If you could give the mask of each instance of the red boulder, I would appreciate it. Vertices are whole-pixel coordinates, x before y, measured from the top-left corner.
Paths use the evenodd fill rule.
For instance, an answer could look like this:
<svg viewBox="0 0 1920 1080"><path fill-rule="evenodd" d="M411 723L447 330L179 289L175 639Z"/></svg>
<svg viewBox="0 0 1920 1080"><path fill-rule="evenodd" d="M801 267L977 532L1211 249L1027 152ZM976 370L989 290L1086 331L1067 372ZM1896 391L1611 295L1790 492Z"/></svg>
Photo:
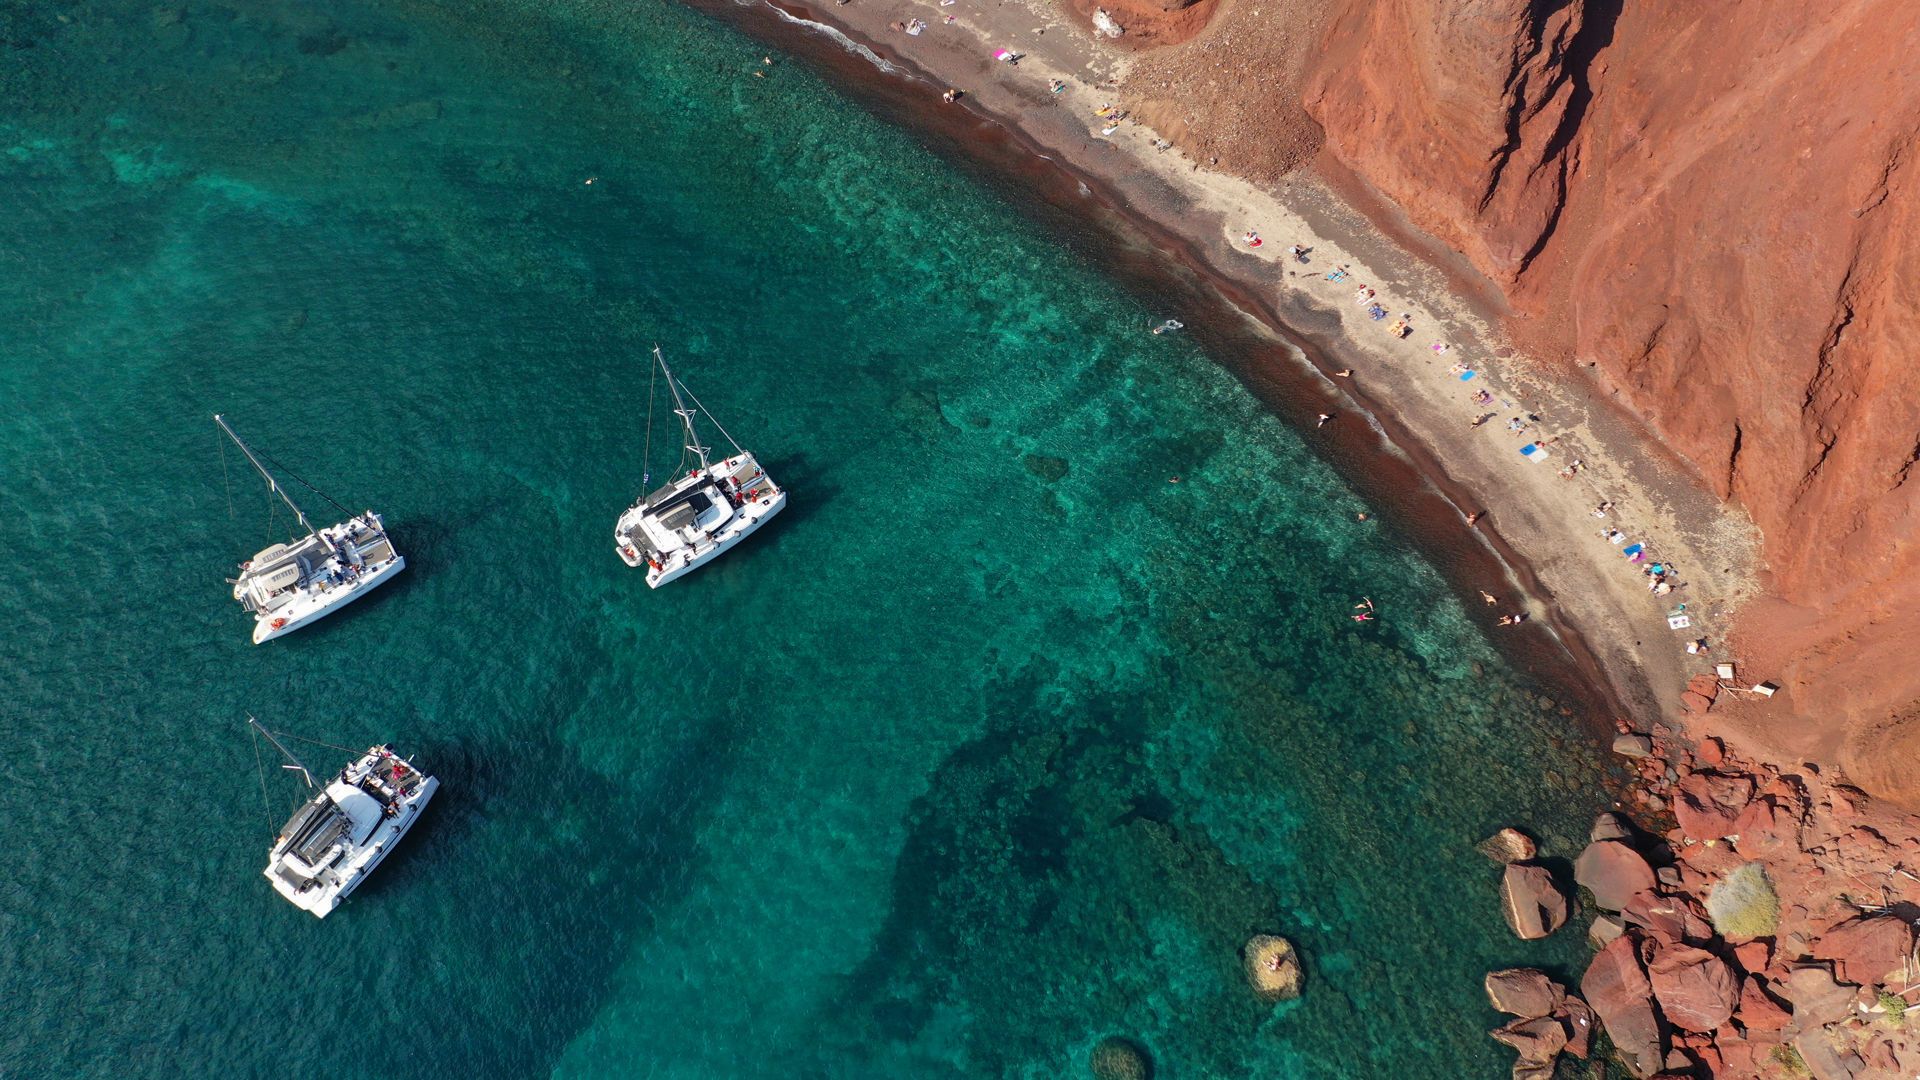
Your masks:
<svg viewBox="0 0 1920 1080"><path fill-rule="evenodd" d="M1521 939L1531 940L1546 937L1565 923L1568 915L1568 902L1545 867L1526 863L1513 863L1506 866L1502 881L1503 912L1510 926Z"/></svg>
<svg viewBox="0 0 1920 1080"><path fill-rule="evenodd" d="M1484 986L1490 1002L1496 1010L1525 1018L1549 1016L1559 1010L1565 998L1565 989L1536 969L1508 969L1489 973L1485 978Z"/></svg>
<svg viewBox="0 0 1920 1080"><path fill-rule="evenodd" d="M1675 1027L1694 1032L1710 1032L1729 1021L1739 998L1739 987L1729 966L1711 953L1689 946L1679 945L1661 948L1647 969L1648 981L1665 1017Z"/></svg>
<svg viewBox="0 0 1920 1080"><path fill-rule="evenodd" d="M1636 892L1655 888L1655 875L1643 857L1628 844L1620 840L1603 840L1589 844L1575 862L1575 878L1578 883L1592 892L1599 907L1612 911L1621 910Z"/></svg>
<svg viewBox="0 0 1920 1080"><path fill-rule="evenodd" d="M1641 963L1636 936L1628 934L1614 940L1597 954L1581 981L1582 995L1600 1019L1618 1052L1635 1076L1646 1077L1660 1070L1664 1062L1664 1048L1659 1023L1653 1007L1653 990Z"/></svg>
<svg viewBox="0 0 1920 1080"><path fill-rule="evenodd" d="M1749 977L1743 984L1735 1015L1744 1030L1750 1033L1779 1032L1790 1023L1790 1013L1767 992L1761 980L1756 977Z"/></svg>
<svg viewBox="0 0 1920 1080"><path fill-rule="evenodd" d="M1868 986L1878 985L1891 973L1901 972L1911 956L1914 945L1914 931L1905 921L1889 915L1851 917L1821 933L1808 950L1814 957L1833 961L1835 975L1841 979Z"/></svg>

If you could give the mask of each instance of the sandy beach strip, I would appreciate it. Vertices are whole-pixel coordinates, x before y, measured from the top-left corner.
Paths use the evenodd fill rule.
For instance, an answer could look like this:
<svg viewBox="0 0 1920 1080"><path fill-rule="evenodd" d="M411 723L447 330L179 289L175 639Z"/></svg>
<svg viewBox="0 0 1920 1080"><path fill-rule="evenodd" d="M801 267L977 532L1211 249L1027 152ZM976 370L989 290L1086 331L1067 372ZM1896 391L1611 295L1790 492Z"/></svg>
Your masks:
<svg viewBox="0 0 1920 1080"><path fill-rule="evenodd" d="M1323 412L1335 418L1317 433L1331 462L1433 556L1488 623L1524 611L1526 623L1492 631L1505 651L1542 678L1567 665L1612 689L1604 708L1629 715L1642 730L1675 715L1688 676L1710 671L1733 612L1753 591L1757 537L1743 515L1728 510L1650 434L1577 373L1554 372L1515 354L1499 330L1487 289L1463 288L1459 270L1420 260L1306 169L1267 189L1212 171L1125 114L1125 54L1104 45L1049 6L1018 0L855 0L849 1L689 0L695 6L862 84L869 106L913 131L942 133L958 152L1070 213L1121 216L1110 270L1165 295L1169 279L1191 278L1165 311L1227 361L1277 413L1309 431ZM1673 592L1656 595L1645 570L1655 562L1672 568ZM1709 651L1690 655L1685 646L1702 638ZM1638 543L1642 562L1623 555Z"/></svg>

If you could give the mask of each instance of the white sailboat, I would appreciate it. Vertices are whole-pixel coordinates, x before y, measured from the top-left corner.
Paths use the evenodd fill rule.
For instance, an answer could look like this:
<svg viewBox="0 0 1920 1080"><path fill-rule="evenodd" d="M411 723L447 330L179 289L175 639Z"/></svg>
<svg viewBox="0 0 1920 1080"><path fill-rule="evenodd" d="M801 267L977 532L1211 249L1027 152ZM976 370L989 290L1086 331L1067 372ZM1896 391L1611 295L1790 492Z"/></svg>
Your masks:
<svg viewBox="0 0 1920 1080"><path fill-rule="evenodd" d="M373 746L322 787L275 734L249 715L249 723L292 763L285 767L300 772L314 796L296 811L274 840L264 874L283 897L307 912L324 919L373 871L412 826L439 786L437 781L385 746Z"/></svg>
<svg viewBox="0 0 1920 1080"><path fill-rule="evenodd" d="M331 526L316 530L252 449L231 428L219 413L213 418L267 482L269 489L283 500L307 535L287 543L271 545L240 565L240 575L230 580L234 598L257 619L252 638L256 644L287 634L341 608L394 577L405 565L405 559L395 550L385 530L383 519L371 510ZM344 514L346 510L326 499Z"/></svg>
<svg viewBox="0 0 1920 1080"><path fill-rule="evenodd" d="M752 453L743 450L672 373L657 345L652 352L658 374L664 377L685 431L684 449L672 481L638 500L619 517L615 531L616 549L629 567L647 567L646 583L654 589L718 558L780 511L786 504L786 493L773 482ZM701 443L694 422L695 413L703 414L735 449L735 455L718 462L710 461L709 448ZM650 390L649 419L645 453L651 449L652 403ZM651 476L643 471L643 489ZM687 406L686 399L693 399L694 409Z"/></svg>

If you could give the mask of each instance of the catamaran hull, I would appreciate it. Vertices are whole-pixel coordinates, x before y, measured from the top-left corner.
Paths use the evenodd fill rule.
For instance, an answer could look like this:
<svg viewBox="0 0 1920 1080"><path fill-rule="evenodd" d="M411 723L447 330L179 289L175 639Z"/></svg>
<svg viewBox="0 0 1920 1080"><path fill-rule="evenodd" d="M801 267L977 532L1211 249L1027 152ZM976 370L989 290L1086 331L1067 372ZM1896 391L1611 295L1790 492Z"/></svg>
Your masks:
<svg viewBox="0 0 1920 1080"><path fill-rule="evenodd" d="M283 615L271 613L259 617L253 635L253 643L259 644L290 633L340 609L386 582L406 566L404 556L396 555L391 561L365 572L350 586L332 591L327 602L295 615Z"/></svg>
<svg viewBox="0 0 1920 1080"><path fill-rule="evenodd" d="M688 562L667 571L655 571L648 569L647 582L650 588L656 588L675 580L710 562L750 535L784 508L787 497L784 489L776 495L769 505L754 508L758 513L748 517L738 531L719 539L707 551Z"/></svg>
<svg viewBox="0 0 1920 1080"><path fill-rule="evenodd" d="M382 825L376 836L374 854L334 890L312 890L302 894L275 877L270 866L266 875L280 894L289 901L318 918L324 918L338 907L381 863L417 821L438 787L438 778L427 777L419 790L407 803L401 815Z"/></svg>

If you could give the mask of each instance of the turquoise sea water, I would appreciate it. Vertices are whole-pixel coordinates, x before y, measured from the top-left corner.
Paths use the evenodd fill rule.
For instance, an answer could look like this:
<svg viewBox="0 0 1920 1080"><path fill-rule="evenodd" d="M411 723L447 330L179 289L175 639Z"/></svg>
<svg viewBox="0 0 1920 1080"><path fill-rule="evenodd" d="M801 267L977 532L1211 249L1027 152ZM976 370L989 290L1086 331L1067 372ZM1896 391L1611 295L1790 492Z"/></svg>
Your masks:
<svg viewBox="0 0 1920 1080"><path fill-rule="evenodd" d="M1507 933L1476 838L1517 821L1565 854L1603 798L1588 743L1490 648L1439 576L1290 432L1189 341L1139 333L1154 313L1004 201L788 62L754 78L763 48L682 8L645 0L616 4L46 5L1 16L0 191L0 548L0 735L0 1073L9 1076L1080 1077L1091 1044L1117 1033L1150 1048L1164 1077L1504 1076L1478 980L1489 966L1574 963L1578 932L1530 945ZM393 739L445 783L398 855L334 917L320 923L274 897L258 869L293 790L282 775L263 814L246 712L298 734L352 746ZM638 490L648 345L660 341L696 391L793 492L787 512L725 560L655 593L610 550L611 522ZM221 578L287 523L207 418L214 411L353 508L380 508L411 566L380 594L285 640L255 648ZM1307 996L1276 1009L1248 994L1237 949L1261 931L1295 938L1308 963ZM1365 593L1384 617L1363 627L1346 616Z"/></svg>

